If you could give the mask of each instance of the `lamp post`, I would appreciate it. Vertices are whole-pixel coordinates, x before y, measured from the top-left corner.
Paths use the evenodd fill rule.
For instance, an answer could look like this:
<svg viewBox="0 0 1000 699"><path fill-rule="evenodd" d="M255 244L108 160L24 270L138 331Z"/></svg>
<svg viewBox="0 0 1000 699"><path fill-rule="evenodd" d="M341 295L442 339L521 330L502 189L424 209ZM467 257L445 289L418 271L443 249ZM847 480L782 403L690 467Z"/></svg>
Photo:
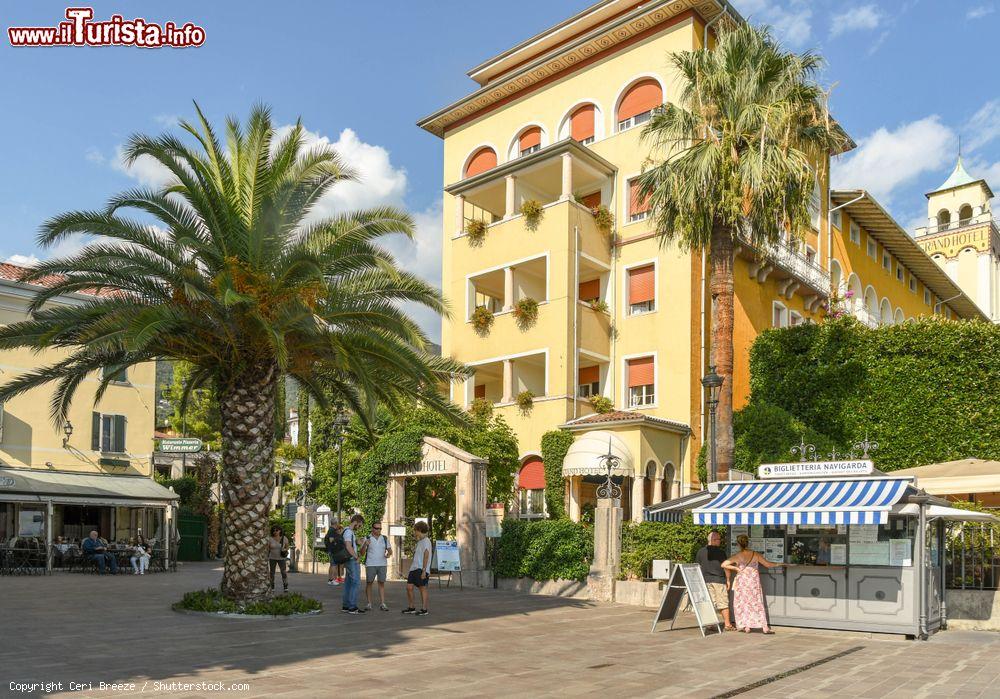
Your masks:
<svg viewBox="0 0 1000 699"><path fill-rule="evenodd" d="M349 418L341 402L336 402L336 414L334 418L333 430L338 452L337 502L337 522L342 524L342 487L343 465L343 447L346 427L349 423Z"/></svg>
<svg viewBox="0 0 1000 699"><path fill-rule="evenodd" d="M709 473L709 482L715 482L717 478L717 448L716 425L716 413L719 400L719 394L724 378L716 373L714 365L710 365L708 373L702 378L701 382L706 391L706 405L708 409L710 418L710 441L709 454L710 458Z"/></svg>
<svg viewBox="0 0 1000 699"><path fill-rule="evenodd" d="M604 483L597 488L597 495L600 500L606 498L614 500L620 499L622 492L621 488L612 480L613 472L620 466L620 458L612 453L612 445L610 437L609 440L609 449L607 454L599 458L606 471L606 479Z"/></svg>
<svg viewBox="0 0 1000 699"><path fill-rule="evenodd" d="M65 448L67 447L71 437L74 429L71 422L67 420L64 425L63 430L64 431L63 446Z"/></svg>

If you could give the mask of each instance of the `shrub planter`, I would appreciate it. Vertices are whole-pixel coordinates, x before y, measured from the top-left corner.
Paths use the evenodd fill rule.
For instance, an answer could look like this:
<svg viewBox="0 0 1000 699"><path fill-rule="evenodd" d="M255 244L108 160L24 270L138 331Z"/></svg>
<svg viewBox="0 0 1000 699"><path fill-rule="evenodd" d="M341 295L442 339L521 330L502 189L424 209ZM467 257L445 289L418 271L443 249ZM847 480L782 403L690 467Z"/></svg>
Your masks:
<svg viewBox="0 0 1000 699"><path fill-rule="evenodd" d="M211 588L206 590L187 592L180 601L172 605L173 610L180 613L228 618L246 618L267 619L312 616L322 613L322 603L297 593L288 593L276 596L266 601L250 603L242 607L237 603L223 597L220 590Z"/></svg>
<svg viewBox="0 0 1000 699"><path fill-rule="evenodd" d="M471 318L472 325L476 333L481 336L488 335L495 319L493 313L485 306L478 306L474 311Z"/></svg>
<svg viewBox="0 0 1000 699"><path fill-rule="evenodd" d="M534 325L538 318L539 304L537 300L529 297L525 297L516 302L513 309L513 315L520 329L525 330Z"/></svg>

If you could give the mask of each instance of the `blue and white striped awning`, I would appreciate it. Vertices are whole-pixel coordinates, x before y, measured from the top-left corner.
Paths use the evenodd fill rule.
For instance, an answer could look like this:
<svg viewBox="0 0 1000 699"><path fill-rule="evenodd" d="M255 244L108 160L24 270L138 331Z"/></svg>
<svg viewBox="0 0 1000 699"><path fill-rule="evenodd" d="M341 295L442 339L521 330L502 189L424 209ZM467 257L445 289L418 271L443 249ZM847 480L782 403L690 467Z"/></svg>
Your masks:
<svg viewBox="0 0 1000 699"><path fill-rule="evenodd" d="M912 482L909 478L872 478L868 479L773 481L749 481L724 484L716 498L706 506L693 510L694 523L703 525L792 524L814 525L833 524L884 524L893 505L901 499Z"/></svg>

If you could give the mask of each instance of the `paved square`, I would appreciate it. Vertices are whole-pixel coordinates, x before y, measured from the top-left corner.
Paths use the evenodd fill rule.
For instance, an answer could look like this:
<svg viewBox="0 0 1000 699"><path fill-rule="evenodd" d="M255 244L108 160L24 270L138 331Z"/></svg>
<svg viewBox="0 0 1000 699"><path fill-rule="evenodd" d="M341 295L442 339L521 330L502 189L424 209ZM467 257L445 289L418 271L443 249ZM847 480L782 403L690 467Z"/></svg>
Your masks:
<svg viewBox="0 0 1000 699"><path fill-rule="evenodd" d="M10 682L63 682L63 690L48 692L53 696L104 696L143 695L181 697L262 696L312 697L345 696L676 696L709 697L750 688L753 684L854 649L859 650L744 692L742 696L875 697L1000 696L1000 633L944 632L926 643L870 639L862 636L779 629L775 636L732 634L702 639L696 628L649 633L653 610L484 590L438 590L432 582L431 615L423 619L400 615L406 596L400 584L389 584L390 611L351 616L340 613L340 588L329 588L321 575L291 575L291 589L322 599L328 611L315 617L292 620L234 620L177 614L168 608L184 591L217 585L221 571L213 564L186 564L178 574L106 577L87 575L0 578L0 696L16 696ZM226 688L161 688L170 682L222 683ZM135 689L99 690L99 683L136 683ZM94 690L70 691L69 682L93 683Z"/></svg>

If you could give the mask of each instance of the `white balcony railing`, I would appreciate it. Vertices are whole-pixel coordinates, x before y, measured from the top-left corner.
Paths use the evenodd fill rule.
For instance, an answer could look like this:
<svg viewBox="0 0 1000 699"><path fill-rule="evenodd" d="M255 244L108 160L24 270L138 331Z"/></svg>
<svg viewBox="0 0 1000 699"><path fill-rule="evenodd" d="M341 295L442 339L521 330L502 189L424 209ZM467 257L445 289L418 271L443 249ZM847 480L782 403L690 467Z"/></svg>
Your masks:
<svg viewBox="0 0 1000 699"><path fill-rule="evenodd" d="M768 260L773 265L780 268L824 297L830 295L831 283L830 272L824 269L798 249L784 243L780 243L758 247L752 244L748 235L741 233L739 236L742 244Z"/></svg>
<svg viewBox="0 0 1000 699"><path fill-rule="evenodd" d="M990 223L993 230L997 231L997 223L992 216L992 212L987 211L979 215L969 218L938 225L917 228L915 232L916 237L926 236L955 231L969 227L979 226Z"/></svg>

